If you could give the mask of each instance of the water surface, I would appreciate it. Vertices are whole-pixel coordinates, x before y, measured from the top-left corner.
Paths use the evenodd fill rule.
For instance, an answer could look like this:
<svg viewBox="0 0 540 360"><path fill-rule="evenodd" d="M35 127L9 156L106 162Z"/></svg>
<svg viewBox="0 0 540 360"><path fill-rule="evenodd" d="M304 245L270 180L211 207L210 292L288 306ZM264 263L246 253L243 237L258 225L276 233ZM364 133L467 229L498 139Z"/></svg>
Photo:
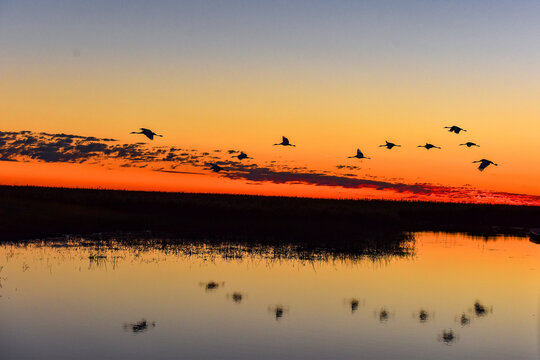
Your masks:
<svg viewBox="0 0 540 360"><path fill-rule="evenodd" d="M40 242L0 245L0 359L201 359L205 358L228 359L356 359L538 359L539 352L540 246L520 237L475 238L459 234L418 233L402 252L365 255L330 254L314 251L304 253L277 247L229 247L196 244L131 246L119 243L98 246L81 238L68 242Z"/></svg>

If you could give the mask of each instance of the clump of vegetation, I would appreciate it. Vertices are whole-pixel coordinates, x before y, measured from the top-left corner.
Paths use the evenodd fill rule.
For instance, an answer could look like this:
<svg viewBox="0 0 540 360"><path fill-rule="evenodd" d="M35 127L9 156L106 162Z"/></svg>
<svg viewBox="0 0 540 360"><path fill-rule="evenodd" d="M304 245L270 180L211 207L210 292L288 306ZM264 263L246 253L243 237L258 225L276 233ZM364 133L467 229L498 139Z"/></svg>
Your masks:
<svg viewBox="0 0 540 360"><path fill-rule="evenodd" d="M52 188L24 186L0 186L0 226L3 230L0 234L0 241L58 236L66 233L81 234L104 232L147 231L192 239L236 240L243 239L269 244L275 241L296 243L303 242L317 246L346 248L361 243L372 248L383 246L398 252L403 250L399 245L403 238L400 233L426 230L471 232L480 234L510 231L514 232L538 226L537 222L540 217L540 206L483 205L405 201L359 200L341 200L233 195L173 193ZM385 240L375 243L376 237ZM13 226L22 223L28 226Z"/></svg>

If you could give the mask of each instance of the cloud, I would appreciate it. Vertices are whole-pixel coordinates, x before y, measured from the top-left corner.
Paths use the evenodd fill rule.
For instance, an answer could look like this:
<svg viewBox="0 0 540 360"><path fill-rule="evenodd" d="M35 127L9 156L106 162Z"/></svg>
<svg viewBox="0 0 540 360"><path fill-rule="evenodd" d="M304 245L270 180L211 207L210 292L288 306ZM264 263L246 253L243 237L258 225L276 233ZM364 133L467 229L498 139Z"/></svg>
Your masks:
<svg viewBox="0 0 540 360"><path fill-rule="evenodd" d="M415 199L431 199L442 198L457 201L521 203L540 205L540 196L476 190L468 186L454 187L422 183L408 184L397 179L379 179L365 175L360 178L351 174L342 174L326 171L319 171L302 166L281 165L272 160L265 166L260 166L253 162L234 161L230 156L238 150L224 150L216 149L211 152L162 146L158 147L139 142L128 144L123 144L114 139L63 134L36 133L28 131L19 132L0 132L0 161L31 161L77 163L93 163L104 164L111 161L119 161L121 167L147 167L155 171L182 174L202 174L196 172L175 170L180 166L185 165L197 168L209 173L209 164L216 163L225 169L219 175L226 178L245 181L251 184L273 183L278 184L299 184L350 189L369 189L381 191L389 191L403 195L402 198ZM357 166L337 165L338 170L358 170Z"/></svg>

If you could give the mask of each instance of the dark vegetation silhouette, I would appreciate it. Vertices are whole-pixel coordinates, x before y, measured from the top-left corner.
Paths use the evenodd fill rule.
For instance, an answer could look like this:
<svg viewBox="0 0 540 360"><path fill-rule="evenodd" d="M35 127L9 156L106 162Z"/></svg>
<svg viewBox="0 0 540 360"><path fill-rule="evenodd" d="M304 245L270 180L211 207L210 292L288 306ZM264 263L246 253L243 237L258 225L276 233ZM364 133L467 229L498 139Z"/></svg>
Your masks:
<svg viewBox="0 0 540 360"><path fill-rule="evenodd" d="M73 189L15 186L0 186L0 197L2 201L0 208L0 241L39 238L69 234L88 234L102 232L150 232L155 235L166 235L174 238L217 240L243 240L256 243L293 243L329 247L354 248L360 244L369 248L401 251L395 246L407 236L402 232L425 231L456 231L476 234L519 233L538 226L540 207L522 206L368 200L341 200L233 195Z"/></svg>
<svg viewBox="0 0 540 360"><path fill-rule="evenodd" d="M145 135L148 139L153 140L155 136L162 137L163 137L163 135L159 135L152 131L152 130L145 128L140 128L141 131L137 132L131 132L131 134L141 134Z"/></svg>
<svg viewBox="0 0 540 360"><path fill-rule="evenodd" d="M530 228L529 235L530 241L536 244L540 244L540 228L532 228L531 230Z"/></svg>

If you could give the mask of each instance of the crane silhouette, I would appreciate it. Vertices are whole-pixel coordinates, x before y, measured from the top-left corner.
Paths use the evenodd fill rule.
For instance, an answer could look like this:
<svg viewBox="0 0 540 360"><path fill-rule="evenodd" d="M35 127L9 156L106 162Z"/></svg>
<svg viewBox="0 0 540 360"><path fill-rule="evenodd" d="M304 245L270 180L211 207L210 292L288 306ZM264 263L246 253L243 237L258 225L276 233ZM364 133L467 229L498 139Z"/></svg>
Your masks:
<svg viewBox="0 0 540 360"><path fill-rule="evenodd" d="M469 148L474 146L479 147L480 147L480 146L473 142L467 142L459 145L461 146L465 146L469 147Z"/></svg>
<svg viewBox="0 0 540 360"><path fill-rule="evenodd" d="M211 170L215 172L219 172L225 169L217 164L213 163L211 165L210 163Z"/></svg>
<svg viewBox="0 0 540 360"><path fill-rule="evenodd" d="M385 141L386 143L387 144L379 145L379 147L386 147L388 149L392 149L394 147L400 147L402 146L391 142Z"/></svg>
<svg viewBox="0 0 540 360"><path fill-rule="evenodd" d="M239 160L248 159L253 159L247 155L247 154L243 152L239 152L241 153L235 156L232 156L238 158Z"/></svg>
<svg viewBox="0 0 540 360"><path fill-rule="evenodd" d="M131 132L131 134L142 134L144 135L151 140L153 140L154 136L157 136L162 137L162 135L159 135L155 133L151 130L146 128L140 128L141 131L139 132Z"/></svg>
<svg viewBox="0 0 540 360"><path fill-rule="evenodd" d="M274 146L278 145L285 146L291 146L295 147L295 145L291 144L288 138L284 136L282 136L282 142L280 143L274 144Z"/></svg>
<svg viewBox="0 0 540 360"><path fill-rule="evenodd" d="M499 165L489 160L485 159L480 159L482 160L474 161L472 162L475 163L480 163L480 166L479 164L478 169L479 171L483 171L484 169L490 165L493 165L497 166Z"/></svg>
<svg viewBox="0 0 540 360"><path fill-rule="evenodd" d="M362 153L360 149L357 149L356 155L347 157L349 158L353 158L364 159L370 159L372 158L366 157L365 157L363 153Z"/></svg>
<svg viewBox="0 0 540 360"><path fill-rule="evenodd" d="M428 150L434 148L440 149L442 148L429 143L424 144L426 145L419 145L416 147L423 147L427 149Z"/></svg>
<svg viewBox="0 0 540 360"><path fill-rule="evenodd" d="M468 131L464 129L454 125L452 126L448 126L444 127L449 129L449 132L455 132L453 133L458 134L462 131Z"/></svg>

